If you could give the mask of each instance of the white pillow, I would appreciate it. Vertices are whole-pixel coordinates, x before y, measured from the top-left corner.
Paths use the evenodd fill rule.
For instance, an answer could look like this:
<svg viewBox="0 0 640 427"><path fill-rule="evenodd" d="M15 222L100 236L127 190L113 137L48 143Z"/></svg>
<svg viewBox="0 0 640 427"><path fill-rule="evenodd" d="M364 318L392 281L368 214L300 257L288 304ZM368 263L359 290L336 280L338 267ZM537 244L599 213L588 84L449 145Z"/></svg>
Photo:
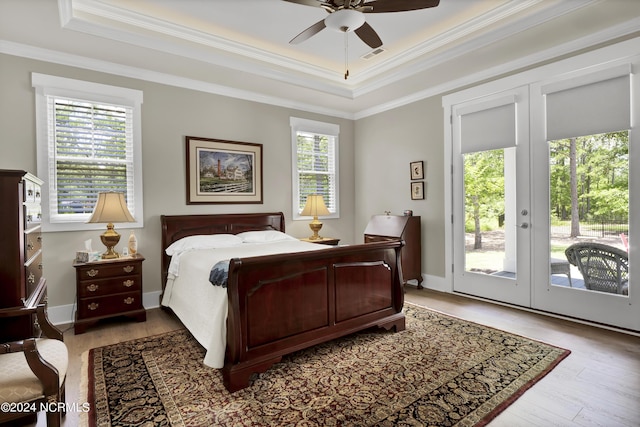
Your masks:
<svg viewBox="0 0 640 427"><path fill-rule="evenodd" d="M231 234L217 234L215 235L197 235L185 237L176 241L169 246L165 251L167 255L172 256L178 253L190 250L199 249L214 249L234 246L242 244L242 239L235 235Z"/></svg>
<svg viewBox="0 0 640 427"><path fill-rule="evenodd" d="M282 232L274 230L266 230L262 231L249 231L240 233L236 235L241 238L244 243L258 243L273 242L291 240L299 240L294 237L286 234Z"/></svg>

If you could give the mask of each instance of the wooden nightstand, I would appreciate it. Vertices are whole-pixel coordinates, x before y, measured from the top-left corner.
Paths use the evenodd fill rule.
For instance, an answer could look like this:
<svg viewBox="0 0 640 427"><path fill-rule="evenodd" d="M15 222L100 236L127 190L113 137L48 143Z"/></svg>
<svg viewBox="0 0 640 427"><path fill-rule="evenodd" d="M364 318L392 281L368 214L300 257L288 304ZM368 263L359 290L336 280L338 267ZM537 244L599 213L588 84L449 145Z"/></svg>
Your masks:
<svg viewBox="0 0 640 427"><path fill-rule="evenodd" d="M322 238L318 240L312 240L308 238L303 238L299 240L312 243L324 244L327 245L332 245L334 246L339 244L340 239L334 238Z"/></svg>
<svg viewBox="0 0 640 427"><path fill-rule="evenodd" d="M116 259L84 263L74 262L76 271L77 305L76 318L74 326L75 334L85 333L86 328L102 319L120 316L131 317L140 322L146 320L146 312L142 304L142 263L145 258L138 254L133 257L125 257Z"/></svg>

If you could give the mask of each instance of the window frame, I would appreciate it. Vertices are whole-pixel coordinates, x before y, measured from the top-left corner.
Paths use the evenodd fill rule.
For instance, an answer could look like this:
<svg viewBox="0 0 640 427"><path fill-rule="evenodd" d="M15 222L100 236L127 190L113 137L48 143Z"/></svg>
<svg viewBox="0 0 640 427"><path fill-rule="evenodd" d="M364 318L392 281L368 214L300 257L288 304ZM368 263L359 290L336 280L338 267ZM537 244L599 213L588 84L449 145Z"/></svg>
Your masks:
<svg viewBox="0 0 640 427"><path fill-rule="evenodd" d="M132 176L133 182L133 197L128 197L127 204L137 222L127 223L127 228L140 228L144 227L141 142L141 107L143 99L142 91L126 88L78 80L36 73L32 73L32 85L35 90L37 157L37 170L39 178L45 181L42 190L42 228L43 232L94 230L104 229L104 224L86 223L91 214L79 214L68 221L56 222L51 222L50 205L50 194L55 191L55 182L51 178L53 171L50 170L50 152L54 152L55 139L49 135L49 129L53 129L55 125L49 123L50 114L48 104L48 98L53 96L84 101L92 103L104 103L123 106L132 109L132 131L133 172Z"/></svg>
<svg viewBox="0 0 640 427"><path fill-rule="evenodd" d="M340 127L336 124L305 119L294 117L290 117L290 122L292 138L292 220L308 220L313 217L300 215L300 211L298 203L300 197L299 176L299 172L297 166L297 138L299 132L309 133L331 137L334 145L334 174L335 212L318 218L340 218L339 187L339 139Z"/></svg>

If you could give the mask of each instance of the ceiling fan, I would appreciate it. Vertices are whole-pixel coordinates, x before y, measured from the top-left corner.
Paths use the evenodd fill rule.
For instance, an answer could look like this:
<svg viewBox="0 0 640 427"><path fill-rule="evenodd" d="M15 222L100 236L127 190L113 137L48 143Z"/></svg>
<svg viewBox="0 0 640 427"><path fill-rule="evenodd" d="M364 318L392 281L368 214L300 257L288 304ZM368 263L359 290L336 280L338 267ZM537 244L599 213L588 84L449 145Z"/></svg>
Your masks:
<svg viewBox="0 0 640 427"><path fill-rule="evenodd" d="M300 33L288 43L293 44L298 44L310 38L325 28L329 28L346 33L353 31L365 43L373 49L380 47L383 43L377 33L366 21L364 13L378 13L399 12L423 9L438 6L440 0L283 0L293 3L324 8L329 14L326 18L314 24Z"/></svg>

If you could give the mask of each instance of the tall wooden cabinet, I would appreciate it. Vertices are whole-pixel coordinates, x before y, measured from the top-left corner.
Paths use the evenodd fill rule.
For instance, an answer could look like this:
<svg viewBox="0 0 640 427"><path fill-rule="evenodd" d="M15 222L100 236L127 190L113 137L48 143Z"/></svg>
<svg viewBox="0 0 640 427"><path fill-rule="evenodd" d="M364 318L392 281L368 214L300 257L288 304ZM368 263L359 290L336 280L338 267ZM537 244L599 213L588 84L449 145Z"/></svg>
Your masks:
<svg viewBox="0 0 640 427"><path fill-rule="evenodd" d="M41 189L42 181L28 172L19 170L0 170L0 308L22 306L31 296L43 279L41 221ZM0 342L23 339L33 334L33 322L23 317L9 319L0 317Z"/></svg>
<svg viewBox="0 0 640 427"><path fill-rule="evenodd" d="M405 285L408 280L415 279L418 283L418 288L422 288L421 284L423 280L421 272L421 224L419 216L374 215L371 218L364 232L364 242L366 243L384 240L403 240L405 243L401 251L401 262L403 281Z"/></svg>

